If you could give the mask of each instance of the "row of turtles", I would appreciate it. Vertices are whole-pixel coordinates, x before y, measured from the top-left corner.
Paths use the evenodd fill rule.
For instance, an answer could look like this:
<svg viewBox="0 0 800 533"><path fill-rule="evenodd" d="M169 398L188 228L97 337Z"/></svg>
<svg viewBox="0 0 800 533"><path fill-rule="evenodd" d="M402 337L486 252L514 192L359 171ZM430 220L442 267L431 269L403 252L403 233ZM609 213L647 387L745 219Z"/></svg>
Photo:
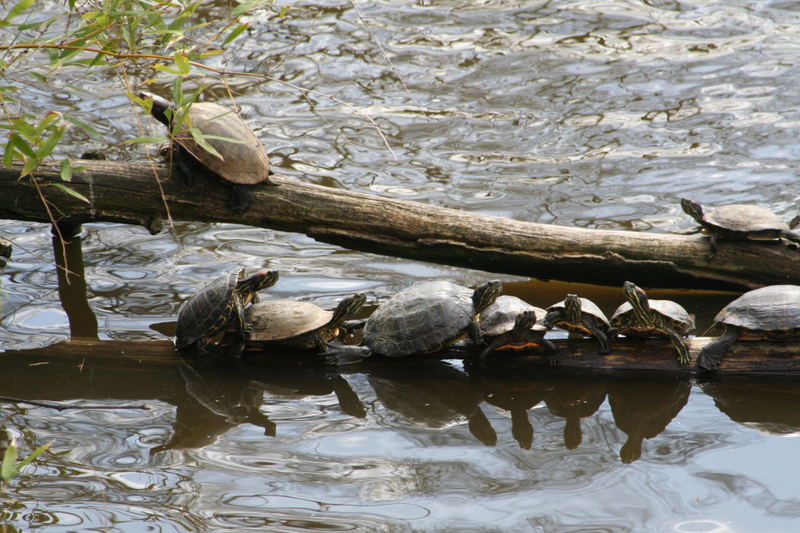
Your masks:
<svg viewBox="0 0 800 533"><path fill-rule="evenodd" d="M228 205L233 211L241 213L248 210L252 202L252 186L261 183L272 184L269 157L252 129L232 110L216 103L205 102L192 104L185 116L178 117L181 110L172 103L154 94L141 91L138 96L154 117L170 129L175 160L187 180L196 175L212 176L231 186L232 194ZM770 210L759 206L735 204L706 209L699 203L683 198L680 204L686 213L697 221L710 238L710 250L706 258L710 260L717 254L717 240L752 241L775 241L784 239L800 244L800 231L793 229L800 224L800 216L796 217L788 224Z"/></svg>
<svg viewBox="0 0 800 533"><path fill-rule="evenodd" d="M206 350L211 345L224 345L227 352L238 354L246 344L259 347L286 346L327 352L343 363L375 355L397 357L435 352L466 337L484 348L478 357L481 363L495 350L535 349L544 352L549 364L557 364L558 350L544 335L553 326L596 339L599 354L611 353L610 341L617 335L640 337L664 336L670 339L679 364L686 365L691 362L684 336L694 329L694 318L679 304L670 300L649 299L644 290L628 280L623 287L624 300L610 319L590 300L573 294L543 310L513 296L502 295L502 284L495 279L473 289L445 280L422 282L400 291L382 303L361 325L363 332L361 344L355 346L332 342L339 337L346 321L357 314L366 301L364 294L356 294L343 299L334 311L326 311L310 303L281 299L261 301L257 292L276 284L278 272L260 272L246 278L243 269L211 281L200 289L180 307L176 331L176 348ZM725 328L724 333L700 352L697 364L708 370L716 369L728 348L738 339L786 340L800 337L800 286L776 285L750 291L729 304L714 319Z"/></svg>

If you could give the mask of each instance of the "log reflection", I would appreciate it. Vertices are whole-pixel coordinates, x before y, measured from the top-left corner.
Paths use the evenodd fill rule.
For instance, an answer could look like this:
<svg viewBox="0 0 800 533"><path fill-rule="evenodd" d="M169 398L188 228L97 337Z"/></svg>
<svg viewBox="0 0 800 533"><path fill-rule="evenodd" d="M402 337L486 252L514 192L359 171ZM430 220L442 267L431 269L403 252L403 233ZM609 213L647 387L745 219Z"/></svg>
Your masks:
<svg viewBox="0 0 800 533"><path fill-rule="evenodd" d="M59 297L69 322L71 338L89 338L96 339L98 335L98 325L96 317L90 307L87 299L86 284L82 254L82 238L80 234L80 226L65 225L54 232L52 242L57 269Z"/></svg>

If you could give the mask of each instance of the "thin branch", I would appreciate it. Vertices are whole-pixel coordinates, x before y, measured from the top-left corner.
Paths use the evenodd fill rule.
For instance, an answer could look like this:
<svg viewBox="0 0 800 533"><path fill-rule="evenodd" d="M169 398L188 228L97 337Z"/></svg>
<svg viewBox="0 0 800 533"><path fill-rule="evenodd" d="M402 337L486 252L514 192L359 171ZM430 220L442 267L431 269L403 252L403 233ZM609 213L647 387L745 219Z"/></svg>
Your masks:
<svg viewBox="0 0 800 533"><path fill-rule="evenodd" d="M71 405L60 403L47 402L28 400L11 397L0 396L0 401L15 403L23 403L40 407L55 409L59 411L70 409L99 410L141 409L146 410L150 410L149 406L141 404L135 405Z"/></svg>

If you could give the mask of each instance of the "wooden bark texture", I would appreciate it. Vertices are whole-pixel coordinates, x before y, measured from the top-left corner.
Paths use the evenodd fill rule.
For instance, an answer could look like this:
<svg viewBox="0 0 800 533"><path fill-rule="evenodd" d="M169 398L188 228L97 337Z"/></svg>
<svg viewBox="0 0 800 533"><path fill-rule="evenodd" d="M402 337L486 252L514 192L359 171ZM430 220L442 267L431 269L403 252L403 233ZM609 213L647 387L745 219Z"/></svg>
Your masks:
<svg viewBox="0 0 800 533"><path fill-rule="evenodd" d="M73 162L73 168L82 167L67 185L90 200L88 204L48 184L59 179L57 166L46 166L37 171L38 188L29 177L19 179L19 169L0 169L0 218L45 222L51 221L42 203L42 195L52 204L52 211L65 226L90 222L114 222L135 223L157 232L168 208L172 219L208 222L228 222L302 233L321 241L362 251L535 278L618 286L628 279L646 287L722 288L739 290L780 283L800 284L800 250L777 243L722 242L715 258L709 263L705 258L710 246L705 236L589 229L543 224L486 215L311 184L283 176L272 176L277 186L262 184L254 187L256 200L248 212L238 216L225 207L231 190L219 180L199 180L191 187L159 164L80 160Z"/></svg>

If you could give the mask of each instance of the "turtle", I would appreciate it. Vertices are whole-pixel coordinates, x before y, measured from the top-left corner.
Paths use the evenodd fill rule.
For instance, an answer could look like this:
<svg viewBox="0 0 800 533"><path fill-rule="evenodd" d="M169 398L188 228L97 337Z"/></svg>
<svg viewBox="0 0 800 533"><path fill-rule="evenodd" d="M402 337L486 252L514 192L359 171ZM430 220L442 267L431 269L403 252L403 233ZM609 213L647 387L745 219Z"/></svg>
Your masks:
<svg viewBox="0 0 800 533"><path fill-rule="evenodd" d="M203 353L214 337L225 330L230 324L242 339L247 336L247 328L244 319L244 307L257 298L257 292L273 285L277 282L279 275L277 271L259 272L245 279L245 270L241 269L238 273L234 271L207 283L182 304L178 312L175 344L178 351L194 347ZM243 340L237 346L236 354L241 351Z"/></svg>
<svg viewBox="0 0 800 533"><path fill-rule="evenodd" d="M743 204L733 204L720 206L706 211L701 204L684 198L681 202L682 209L700 224L703 229L709 234L711 249L706 258L710 261L716 254L718 239L742 241L746 240L759 241L773 241L783 238L800 244L800 231L795 230L770 210L759 206Z"/></svg>
<svg viewBox="0 0 800 533"><path fill-rule="evenodd" d="M724 307L715 317L715 324L724 326L724 333L702 349L698 358L698 364L702 369L711 370L718 368L723 355L736 340L764 340L777 341L800 339L800 285L773 285L756 289L745 293Z"/></svg>
<svg viewBox="0 0 800 533"><path fill-rule="evenodd" d="M557 347L543 336L549 328L542 323L537 321L537 317L544 317L545 313L543 309L531 305L518 297L507 295L497 297L496 301L481 313L480 323L483 341L487 346L478 357L478 361L483 363L490 352L498 350L522 350L530 348L539 348L544 350L547 355L547 363L553 367L557 362Z"/></svg>
<svg viewBox="0 0 800 533"><path fill-rule="evenodd" d="M195 174L206 175L219 178L230 184L233 190L227 207L240 215L249 209L253 200L252 186L259 183L276 184L269 179L270 171L269 157L251 128L231 109L212 102L192 103L179 132L171 131L176 163L191 185ZM174 116L179 110L170 102L156 95L140 91L139 98L152 101L150 112L154 118L171 129ZM198 143L190 131L190 127L207 136L205 140L219 155L212 153Z"/></svg>
<svg viewBox="0 0 800 533"><path fill-rule="evenodd" d="M682 336L695 328L694 318L679 304L670 300L650 300L644 290L627 280L623 287L623 292L627 301L618 307L611 319L612 335L619 333L629 336L668 336L671 341L679 363L686 366L690 361L688 348Z"/></svg>
<svg viewBox="0 0 800 533"><path fill-rule="evenodd" d="M351 346L328 344L329 353L344 363L374 355L397 357L435 352L469 335L475 343L482 343L479 319L481 312L494 302L502 290L501 282L497 280L486 282L473 290L447 280L439 280L419 283L400 291L378 306L364 324L362 345Z"/></svg>
<svg viewBox="0 0 800 533"><path fill-rule="evenodd" d="M307 350L316 348L323 352L327 350L326 343L337 337L342 323L360 310L367 299L363 294L356 294L347 297L340 302L334 311L328 311L308 302L280 299L267 300L249 305L245 311L245 324L250 330L248 344L260 347L293 347Z"/></svg>
<svg viewBox="0 0 800 533"><path fill-rule="evenodd" d="M547 327L558 327L579 334L596 338L599 345L599 353L604 355L611 352L608 336L610 322L604 313L595 303L588 299L580 297L574 294L568 294L565 299L548 307L544 322Z"/></svg>

